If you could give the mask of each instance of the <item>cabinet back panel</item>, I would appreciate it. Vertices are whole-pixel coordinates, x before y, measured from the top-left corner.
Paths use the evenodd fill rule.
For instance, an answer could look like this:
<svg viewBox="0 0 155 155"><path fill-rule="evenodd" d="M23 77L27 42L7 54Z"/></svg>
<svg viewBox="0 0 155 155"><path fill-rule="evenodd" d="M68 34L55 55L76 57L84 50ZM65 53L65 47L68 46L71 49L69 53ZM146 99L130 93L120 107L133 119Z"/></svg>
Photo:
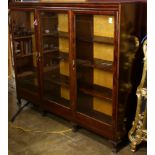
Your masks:
<svg viewBox="0 0 155 155"><path fill-rule="evenodd" d="M59 50L63 52L68 53L69 51L69 46L68 43L69 45L68 39L60 37L59 38Z"/></svg>
<svg viewBox="0 0 155 155"><path fill-rule="evenodd" d="M66 61L61 61L60 64L60 74L62 74L68 76L69 76L69 63Z"/></svg>
<svg viewBox="0 0 155 155"><path fill-rule="evenodd" d="M112 90L113 86L113 74L109 72L104 71L99 69L94 69L94 83L93 81L94 84L109 88L111 88Z"/></svg>
<svg viewBox="0 0 155 155"><path fill-rule="evenodd" d="M112 16L98 15L94 15L94 35L97 36L113 37L114 37L114 17Z"/></svg>
<svg viewBox="0 0 155 155"><path fill-rule="evenodd" d="M112 103L110 102L108 102L104 100L100 99L96 97L94 97L93 100L93 110L103 113L107 115L112 116Z"/></svg>
<svg viewBox="0 0 155 155"><path fill-rule="evenodd" d="M68 14L58 14L58 31L68 32Z"/></svg>
<svg viewBox="0 0 155 155"><path fill-rule="evenodd" d="M104 44L98 43L94 43L93 46L94 50L93 48L94 53L92 54L94 54L94 58L96 58L104 60L113 61L114 59L114 45Z"/></svg>

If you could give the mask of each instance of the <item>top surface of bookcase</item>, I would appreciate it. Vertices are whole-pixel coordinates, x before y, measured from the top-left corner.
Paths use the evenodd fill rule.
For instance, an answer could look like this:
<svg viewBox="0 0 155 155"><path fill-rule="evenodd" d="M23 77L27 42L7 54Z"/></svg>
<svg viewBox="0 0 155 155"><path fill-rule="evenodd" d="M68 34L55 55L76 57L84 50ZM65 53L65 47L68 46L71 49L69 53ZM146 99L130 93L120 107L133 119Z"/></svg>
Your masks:
<svg viewBox="0 0 155 155"><path fill-rule="evenodd" d="M14 2L21 3L21 2L26 3L30 3L28 2L34 3L32 2L37 3L123 3L138 2L147 2L147 0L11 0Z"/></svg>

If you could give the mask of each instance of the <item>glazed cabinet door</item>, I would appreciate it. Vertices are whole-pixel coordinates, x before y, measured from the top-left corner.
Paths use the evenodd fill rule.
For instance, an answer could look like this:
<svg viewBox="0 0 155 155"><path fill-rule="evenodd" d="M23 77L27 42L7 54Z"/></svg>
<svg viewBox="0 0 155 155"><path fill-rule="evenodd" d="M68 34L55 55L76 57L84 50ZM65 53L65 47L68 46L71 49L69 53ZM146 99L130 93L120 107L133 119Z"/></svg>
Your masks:
<svg viewBox="0 0 155 155"><path fill-rule="evenodd" d="M15 67L17 90L21 97L30 96L32 97L34 95L37 99L39 95L39 89L38 70L39 54L37 49L36 40L36 29L37 23L35 17L35 11L32 9L16 9L11 11L12 38L13 46ZM32 95L27 95L30 94Z"/></svg>
<svg viewBox="0 0 155 155"><path fill-rule="evenodd" d="M39 13L40 28L41 46L40 46L42 57L42 75L41 73L42 79L42 97L46 105L46 100L52 107L52 103L58 106L67 107L65 108L70 108L70 81L69 60L69 38L68 17L68 12L66 11L58 11L40 10Z"/></svg>
<svg viewBox="0 0 155 155"><path fill-rule="evenodd" d="M115 45L115 31L116 15L114 12L100 11L74 11L75 35L75 40L76 66L76 80L77 96L76 109L77 117L82 119L87 118L91 118L95 121L100 122L107 124L112 125L113 116L115 103L113 99L114 97L114 80L116 76L116 70L113 68L118 68L114 64L116 60L114 59L116 50Z"/></svg>

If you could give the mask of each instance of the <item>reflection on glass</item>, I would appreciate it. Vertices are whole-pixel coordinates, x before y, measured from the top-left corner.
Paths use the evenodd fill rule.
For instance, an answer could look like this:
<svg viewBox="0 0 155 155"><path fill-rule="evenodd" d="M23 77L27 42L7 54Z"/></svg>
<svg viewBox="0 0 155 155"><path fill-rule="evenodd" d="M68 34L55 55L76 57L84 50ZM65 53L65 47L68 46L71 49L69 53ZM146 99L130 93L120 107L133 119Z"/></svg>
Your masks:
<svg viewBox="0 0 155 155"><path fill-rule="evenodd" d="M79 112L108 123L112 123L112 100L113 78L113 72L114 48L114 17L105 15L83 15L78 14L80 15L76 15L76 46L77 68L77 97L78 99L77 104L77 108L78 112Z"/></svg>
<svg viewBox="0 0 155 155"><path fill-rule="evenodd" d="M68 15L66 14L57 13L45 12L41 12L40 17L41 24L42 44L43 61L44 65L43 70L43 90L44 96L45 98L53 101L68 107L69 105L70 98L69 87L69 56L68 35Z"/></svg>
<svg viewBox="0 0 155 155"><path fill-rule="evenodd" d="M12 14L13 35L14 36L13 39L14 51L16 62L16 67L18 82L20 88L28 89L30 91L36 92L38 89L37 73L36 72L37 67L36 52L35 42L34 27L34 13L29 11L13 11Z"/></svg>

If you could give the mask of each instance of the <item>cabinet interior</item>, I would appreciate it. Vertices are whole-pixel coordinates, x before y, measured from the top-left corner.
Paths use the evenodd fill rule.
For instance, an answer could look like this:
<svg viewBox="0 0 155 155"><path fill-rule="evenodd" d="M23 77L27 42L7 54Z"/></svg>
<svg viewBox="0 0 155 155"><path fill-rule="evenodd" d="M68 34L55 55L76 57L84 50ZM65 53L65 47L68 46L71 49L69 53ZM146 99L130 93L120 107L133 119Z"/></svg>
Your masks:
<svg viewBox="0 0 155 155"><path fill-rule="evenodd" d="M61 104L68 107L70 106L70 96L69 89L70 84L69 82L70 80L69 75L70 77L69 68L69 50L68 19L68 14L66 13L54 13L42 11L40 14L41 24L42 44L43 64L44 64L43 69L44 76L43 79L43 91L45 98L47 98L51 100Z"/></svg>
<svg viewBox="0 0 155 155"><path fill-rule="evenodd" d="M80 14L76 14L76 49L77 71L77 99L78 97L77 106L77 111L95 118L105 122L111 123L112 113L112 101L113 81L113 77L114 43L114 17L107 15L94 15L90 14L86 15Z"/></svg>

